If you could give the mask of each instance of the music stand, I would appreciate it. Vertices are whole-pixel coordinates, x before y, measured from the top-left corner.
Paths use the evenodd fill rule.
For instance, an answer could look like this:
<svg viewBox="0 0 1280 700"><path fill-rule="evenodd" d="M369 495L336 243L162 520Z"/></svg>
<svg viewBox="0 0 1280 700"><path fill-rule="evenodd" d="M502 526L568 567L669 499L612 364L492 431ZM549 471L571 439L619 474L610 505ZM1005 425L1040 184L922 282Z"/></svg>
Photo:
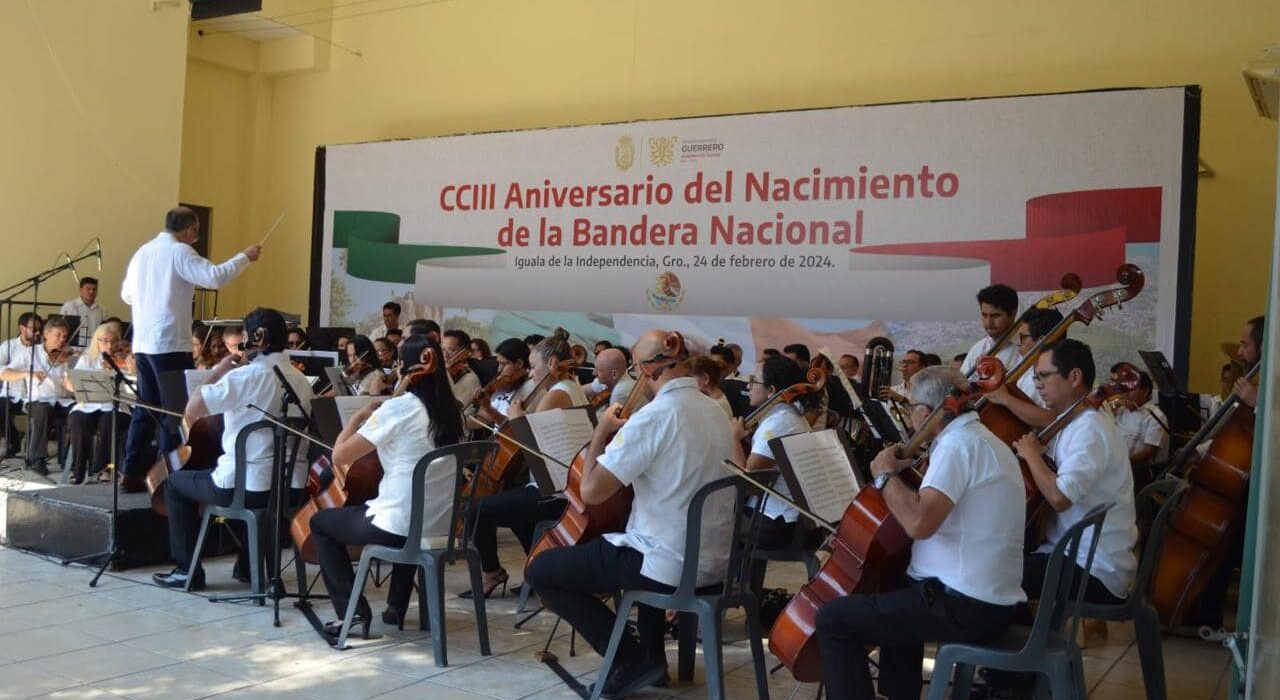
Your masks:
<svg viewBox="0 0 1280 700"><path fill-rule="evenodd" d="M1162 352L1154 351L1139 351L1139 355L1146 367L1158 392L1158 404L1168 419L1171 441L1174 433L1187 434L1195 433L1202 421L1199 409L1199 396L1187 392L1185 385L1174 371Z"/></svg>
<svg viewBox="0 0 1280 700"><path fill-rule="evenodd" d="M326 377L337 396L352 396L351 388L346 381L344 374L340 367L325 367L323 370L324 377Z"/></svg>

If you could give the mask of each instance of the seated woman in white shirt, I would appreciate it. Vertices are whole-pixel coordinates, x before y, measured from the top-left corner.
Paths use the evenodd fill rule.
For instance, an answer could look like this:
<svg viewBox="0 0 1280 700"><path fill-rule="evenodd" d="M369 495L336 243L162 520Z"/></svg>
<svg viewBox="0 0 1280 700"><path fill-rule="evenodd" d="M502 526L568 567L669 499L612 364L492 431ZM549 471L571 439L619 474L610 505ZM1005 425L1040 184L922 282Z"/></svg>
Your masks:
<svg viewBox="0 0 1280 700"><path fill-rule="evenodd" d="M355 580L348 545L377 544L396 547L405 545L412 505L412 474L419 460L433 450L462 440L461 418L447 380L440 347L427 336L409 336L399 350L407 383L401 395L363 407L351 420L335 442L333 457L335 463L349 464L376 450L384 471L377 498L363 505L321 510L312 519L313 540L325 583L338 618L344 617ZM423 538L443 538L449 535L455 471L436 465L426 474ZM414 567L395 565L383 619L392 625L402 620L411 595ZM367 601L360 600L356 618L367 636L371 613ZM324 627L329 643L336 643L342 622L334 621ZM423 370L427 364L434 365L430 374Z"/></svg>
<svg viewBox="0 0 1280 700"><path fill-rule="evenodd" d="M689 371L696 381L700 392L717 402L728 418L733 419L733 409L726 395L721 386L722 379L728 367L715 357L710 355L700 355L691 359Z"/></svg>
<svg viewBox="0 0 1280 700"><path fill-rule="evenodd" d="M744 427L744 419L733 419L734 462L745 467L747 471L768 470L775 466L776 460L768 442L774 438L810 431L810 425L803 415L800 407L790 403L779 403L768 410L752 433ZM754 377L748 383L748 395L753 411L776 393L793 385L806 382L805 371L793 361L784 357L770 357L757 364ZM798 520L798 511L777 498L766 498L756 547L763 550L785 549L791 543ZM764 582L765 562L756 562L753 572L752 590L760 591ZM784 479L778 478L773 487L786 498L790 493Z"/></svg>
<svg viewBox="0 0 1280 700"><path fill-rule="evenodd" d="M505 586L509 576L499 561L497 551L497 527L506 527L511 529L527 554L532 544L533 529L543 520L559 520L567 503L560 495L545 496L541 494L534 478L530 475L526 484L482 499L477 502L474 541L481 559L483 573L484 595L488 596L500 585ZM562 371L572 354L567 331L557 328L555 332L537 343L529 355L530 383L552 384L540 397L529 397L537 401L533 408L526 409L520 401L511 400L506 406L506 415L512 418L535 412L586 405L586 397L574 374ZM507 353L520 353L507 340L495 350L501 359ZM469 598L470 590L462 592L461 597Z"/></svg>
<svg viewBox="0 0 1280 700"><path fill-rule="evenodd" d="M79 484L84 482L87 471L93 475L104 471L110 456L112 416L111 403L89 403L77 402L71 409L68 417L73 459L73 466L69 484ZM117 350L120 339L120 326L114 322L106 322L97 327L88 346L76 362L74 369L83 370L110 371L110 367L103 359L103 355L109 355ZM117 430L127 430L130 419L130 413L121 411L116 420ZM68 391L73 390L68 377L65 384Z"/></svg>

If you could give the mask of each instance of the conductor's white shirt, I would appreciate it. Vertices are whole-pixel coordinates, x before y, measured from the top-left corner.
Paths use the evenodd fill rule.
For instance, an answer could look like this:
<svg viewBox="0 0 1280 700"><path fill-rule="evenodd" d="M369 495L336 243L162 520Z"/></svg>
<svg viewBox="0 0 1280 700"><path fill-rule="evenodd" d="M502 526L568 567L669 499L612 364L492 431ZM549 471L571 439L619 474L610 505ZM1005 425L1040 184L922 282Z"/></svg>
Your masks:
<svg viewBox="0 0 1280 700"><path fill-rule="evenodd" d="M163 231L138 250L130 260L122 286L121 297L132 309L133 335L132 348L135 353L152 354L191 352L192 301L195 287L218 289L239 275L251 262L243 252L218 266L200 256L190 245L180 242L171 232Z"/></svg>

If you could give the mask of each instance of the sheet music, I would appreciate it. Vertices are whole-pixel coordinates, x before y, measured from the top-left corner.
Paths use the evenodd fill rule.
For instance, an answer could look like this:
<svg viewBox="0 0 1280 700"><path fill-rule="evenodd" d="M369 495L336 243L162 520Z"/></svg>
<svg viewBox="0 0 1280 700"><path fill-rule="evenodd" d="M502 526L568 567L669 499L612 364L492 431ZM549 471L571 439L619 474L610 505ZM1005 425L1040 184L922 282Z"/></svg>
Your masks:
<svg viewBox="0 0 1280 700"><path fill-rule="evenodd" d="M848 456L835 431L830 429L816 432L795 434L781 438L781 442L796 479L799 483L809 510L829 522L839 522L845 510L861 487L849 461Z"/></svg>
<svg viewBox="0 0 1280 700"><path fill-rule="evenodd" d="M192 369L184 371L184 375L186 383L187 395L189 397L195 393L197 387L205 383L205 380L212 374L214 370L201 370Z"/></svg>
<svg viewBox="0 0 1280 700"><path fill-rule="evenodd" d="M337 396L333 398L336 406L341 426L345 429L352 417L360 410L373 401L377 397L365 395L366 396Z"/></svg>
<svg viewBox="0 0 1280 700"><path fill-rule="evenodd" d="M579 409L573 410L555 409L526 415L527 420L539 450L567 465L571 464L574 457L591 439L594 429L586 412ZM544 460L557 492L565 488L568 476L568 470L559 464Z"/></svg>
<svg viewBox="0 0 1280 700"><path fill-rule="evenodd" d="M113 376L111 372L96 370L73 369L69 371L69 377L72 384L76 401L83 403L110 403L113 399Z"/></svg>

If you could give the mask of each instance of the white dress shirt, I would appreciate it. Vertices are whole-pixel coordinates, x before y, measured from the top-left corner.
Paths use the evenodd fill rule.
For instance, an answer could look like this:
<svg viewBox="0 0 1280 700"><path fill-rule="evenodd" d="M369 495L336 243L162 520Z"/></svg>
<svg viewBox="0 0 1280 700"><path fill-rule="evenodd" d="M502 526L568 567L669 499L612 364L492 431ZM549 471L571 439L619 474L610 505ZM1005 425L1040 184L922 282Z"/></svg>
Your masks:
<svg viewBox="0 0 1280 700"><path fill-rule="evenodd" d="M968 352L959 371L966 377L975 369L978 359L989 354L996 341L987 335L974 344ZM1006 370L1013 369L1019 358L1019 349L1015 343L1009 342L994 356L1002 362Z"/></svg>
<svg viewBox="0 0 1280 700"><path fill-rule="evenodd" d="M251 262L243 252L218 266L202 257L190 246L177 240L171 232L163 231L138 250L129 262L120 296L132 309L133 335L132 348L135 353L152 354L191 352L192 302L195 286L217 290L239 275Z"/></svg>
<svg viewBox="0 0 1280 700"><path fill-rule="evenodd" d="M202 385L198 389L210 414L222 414L224 422L222 441L223 454L219 456L212 474L214 485L224 489L233 489L235 482L235 453L236 441L243 428L264 418L261 413L247 407L251 404L268 411L278 418L283 389L271 368L278 367L305 407L309 406L314 395L307 377L291 366L283 351L255 357L250 363L231 370L215 383ZM273 461L272 432L260 429L250 435L246 444L246 490L251 491L266 491L270 488Z"/></svg>
<svg viewBox="0 0 1280 700"><path fill-rule="evenodd" d="M685 377L665 382L651 402L631 416L598 459L598 464L614 475L622 484L634 486L635 496L625 532L603 535L612 545L634 549L644 554L641 575L670 586L678 586L683 564L688 509L696 490L726 474L721 461L732 456L730 422L716 402L698 391L696 379ZM732 490L725 490L704 505L696 586L704 586L719 582L725 573L734 519Z"/></svg>
<svg viewBox="0 0 1280 700"><path fill-rule="evenodd" d="M1151 461L1159 461L1167 458L1169 450L1169 436L1164 427L1168 421L1159 407L1152 400L1133 411L1122 407L1115 415L1115 420L1118 431L1127 444L1129 452L1147 445L1157 446L1158 450L1156 456Z"/></svg>
<svg viewBox="0 0 1280 700"><path fill-rule="evenodd" d="M757 427L751 438L750 452L775 461L776 459L768 442L774 438L800 433L810 432L811 427L801 414L798 408L791 404L779 404L770 409ZM766 497L763 512L764 516L773 519L780 518L787 522L796 522L799 515L797 510L779 498ZM781 496L790 499L791 495L785 479L779 478L775 483L774 488Z"/></svg>
<svg viewBox="0 0 1280 700"><path fill-rule="evenodd" d="M1066 530L1080 520L1089 510L1103 503L1114 503L1105 518L1090 574L1101 581L1113 595L1126 598L1138 565L1133 550L1137 536L1132 474L1126 443L1120 436L1112 419L1096 410L1088 409L1071 421L1050 443L1046 452L1057 465L1056 486L1072 503L1071 507L1052 518L1047 534L1048 541L1039 551L1050 552ZM1082 569L1085 565L1087 551L1082 547L1077 559ZM1093 535L1086 529L1085 542Z"/></svg>
<svg viewBox="0 0 1280 700"><path fill-rule="evenodd" d="M81 298L78 297L64 303L59 310L62 315L73 315L82 318L75 336L72 340L72 344L82 347L87 346L95 330L105 320L105 310L100 304L96 303L92 306L87 306Z"/></svg>
<svg viewBox="0 0 1280 700"><path fill-rule="evenodd" d="M1022 551L1025 525L1024 484L1018 461L1012 451L979 421L976 413L969 412L957 417L937 436L931 449L929 467L923 478L921 489L932 488L946 496L955 506L931 537L913 541L908 575L916 579L937 578L948 587L968 596L994 605L1009 606L1027 600L1021 585L1023 562Z"/></svg>
<svg viewBox="0 0 1280 700"><path fill-rule="evenodd" d="M368 502L366 513L374 526L384 531L401 536L408 535L412 505L412 474L419 460L437 447L432 439L430 419L420 399L411 392L388 400L379 406L357 432L377 448L378 458L383 468L383 475L376 498ZM425 503L422 535L424 547L434 548L442 546L449 533L456 468L452 463L443 462L431 465L426 474L424 497Z"/></svg>
<svg viewBox="0 0 1280 700"><path fill-rule="evenodd" d="M67 375L66 363L53 366L43 344L33 346L22 345L20 341L12 344L5 355L8 361L4 366L5 369L25 373L22 378L9 383L12 390L11 395L16 400L68 405L74 403L73 395L64 389L63 380ZM41 381L33 381L35 376L28 377L34 372L46 373L46 377Z"/></svg>

